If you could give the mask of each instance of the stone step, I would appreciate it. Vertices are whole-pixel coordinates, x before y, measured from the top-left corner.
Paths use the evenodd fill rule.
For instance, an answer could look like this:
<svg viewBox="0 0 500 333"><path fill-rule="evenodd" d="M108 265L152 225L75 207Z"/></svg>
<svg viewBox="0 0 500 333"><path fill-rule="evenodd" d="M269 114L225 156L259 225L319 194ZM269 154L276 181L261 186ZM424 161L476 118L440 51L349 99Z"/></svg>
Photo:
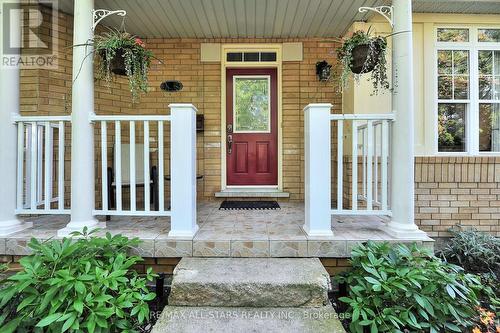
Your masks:
<svg viewBox="0 0 500 333"><path fill-rule="evenodd" d="M204 333L208 332L225 333L312 333L345 333L336 313L331 305L318 308L242 308L212 307L178 307L169 305L164 310L153 328L152 333Z"/></svg>
<svg viewBox="0 0 500 333"><path fill-rule="evenodd" d="M169 301L169 305L178 306L251 307L320 307L329 303L327 294L330 283L329 276L318 258L186 258L181 259L175 270Z"/></svg>

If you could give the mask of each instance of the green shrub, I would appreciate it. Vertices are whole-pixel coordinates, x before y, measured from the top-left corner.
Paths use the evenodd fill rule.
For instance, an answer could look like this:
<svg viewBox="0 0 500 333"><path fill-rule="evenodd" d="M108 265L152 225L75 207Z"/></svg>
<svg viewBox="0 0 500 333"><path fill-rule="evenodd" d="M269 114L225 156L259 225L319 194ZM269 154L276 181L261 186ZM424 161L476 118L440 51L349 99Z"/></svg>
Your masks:
<svg viewBox="0 0 500 333"><path fill-rule="evenodd" d="M447 243L445 247L440 251L440 255L448 262L462 266L467 273L471 273L478 274L484 287L483 291L480 296L481 305L498 314L500 307L500 286L499 282L500 276L500 238L493 236L489 234L480 232L473 228L463 229L459 226L450 230L452 234L452 238Z"/></svg>
<svg viewBox="0 0 500 333"><path fill-rule="evenodd" d="M348 284L348 297L341 297L340 301L348 304L348 310L352 315L350 330L354 332L362 332L366 326L372 332L402 332L406 330L413 332L461 332L461 328L472 325L468 319L472 317L478 304L476 293L481 288L480 282L476 276L464 273L460 267L444 262L427 251L414 245L410 248L403 245L392 246L388 243L379 243L369 242L365 245L360 245L352 251L352 270L339 278L339 282Z"/></svg>
<svg viewBox="0 0 500 333"><path fill-rule="evenodd" d="M473 228L467 229L458 228L451 229L452 237L447 243L445 247L439 253L449 262L462 266L465 271L473 273L493 273L500 278L500 238L493 236L489 234L480 232Z"/></svg>
<svg viewBox="0 0 500 333"><path fill-rule="evenodd" d="M32 255L23 258L19 261L24 270L2 282L7 284L0 292L0 309L2 314L0 318L0 333L15 332L134 332L137 327L149 317L149 308L147 302L154 298L155 294L148 291L146 283L154 278L150 270L143 279L130 267L143 260L139 257L126 255L128 250L139 243L138 239L129 239L120 235L111 236L108 232L105 238L92 236L95 230L88 233L86 229L83 234L75 234L76 238L66 238L62 240L53 240L42 242L32 239L28 246L34 251Z"/></svg>

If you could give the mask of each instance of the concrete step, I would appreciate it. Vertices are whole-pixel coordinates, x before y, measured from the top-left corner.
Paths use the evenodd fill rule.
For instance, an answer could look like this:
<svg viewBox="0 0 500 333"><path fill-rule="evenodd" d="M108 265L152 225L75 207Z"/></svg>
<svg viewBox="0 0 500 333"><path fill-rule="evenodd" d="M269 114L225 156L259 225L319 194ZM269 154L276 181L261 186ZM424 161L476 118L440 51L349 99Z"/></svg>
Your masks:
<svg viewBox="0 0 500 333"><path fill-rule="evenodd" d="M182 258L175 269L171 292L169 298L169 305L178 306L250 307L319 307L328 304L327 292L330 284L329 276L318 258Z"/></svg>
<svg viewBox="0 0 500 333"><path fill-rule="evenodd" d="M330 305L319 308L237 308L215 307L184 307L166 306L151 333L204 333L208 332L225 333L311 333L346 333L333 309Z"/></svg>

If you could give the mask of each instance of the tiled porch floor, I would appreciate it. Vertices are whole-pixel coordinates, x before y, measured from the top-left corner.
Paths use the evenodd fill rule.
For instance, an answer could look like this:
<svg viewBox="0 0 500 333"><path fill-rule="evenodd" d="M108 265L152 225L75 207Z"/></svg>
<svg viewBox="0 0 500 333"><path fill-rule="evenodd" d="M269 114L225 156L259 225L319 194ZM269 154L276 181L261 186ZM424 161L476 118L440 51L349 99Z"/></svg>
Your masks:
<svg viewBox="0 0 500 333"><path fill-rule="evenodd" d="M280 210L249 211L242 210L226 211L218 209L220 202L198 202L198 218L199 230L193 240L175 239L168 237L170 222L168 217L113 217L107 223L106 230L114 234L120 233L128 237L139 237L143 242L137 250L138 254L147 257L220 256L249 257L348 257L351 249L357 243L368 240L383 240L395 242L414 242L415 240L397 240L379 229L388 221L379 217L354 217L344 216L332 217L332 228L335 236L328 238L309 238L301 227L304 222L304 203L282 202ZM44 216L26 219L34 222L33 227L0 240L0 254L13 255L22 255L30 253L25 243L32 237L40 239L56 238L57 230L63 228L68 222L69 216ZM416 241L427 246L432 246L433 242L429 237Z"/></svg>

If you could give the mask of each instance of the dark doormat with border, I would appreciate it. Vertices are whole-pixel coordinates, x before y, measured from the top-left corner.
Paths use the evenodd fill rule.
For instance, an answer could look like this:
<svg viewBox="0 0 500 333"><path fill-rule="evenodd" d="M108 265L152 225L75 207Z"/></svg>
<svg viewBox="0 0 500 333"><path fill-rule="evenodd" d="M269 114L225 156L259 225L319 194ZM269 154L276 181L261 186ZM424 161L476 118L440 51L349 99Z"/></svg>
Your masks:
<svg viewBox="0 0 500 333"><path fill-rule="evenodd" d="M221 203L219 210L273 210L280 209L278 202L274 201L226 201L226 200Z"/></svg>

